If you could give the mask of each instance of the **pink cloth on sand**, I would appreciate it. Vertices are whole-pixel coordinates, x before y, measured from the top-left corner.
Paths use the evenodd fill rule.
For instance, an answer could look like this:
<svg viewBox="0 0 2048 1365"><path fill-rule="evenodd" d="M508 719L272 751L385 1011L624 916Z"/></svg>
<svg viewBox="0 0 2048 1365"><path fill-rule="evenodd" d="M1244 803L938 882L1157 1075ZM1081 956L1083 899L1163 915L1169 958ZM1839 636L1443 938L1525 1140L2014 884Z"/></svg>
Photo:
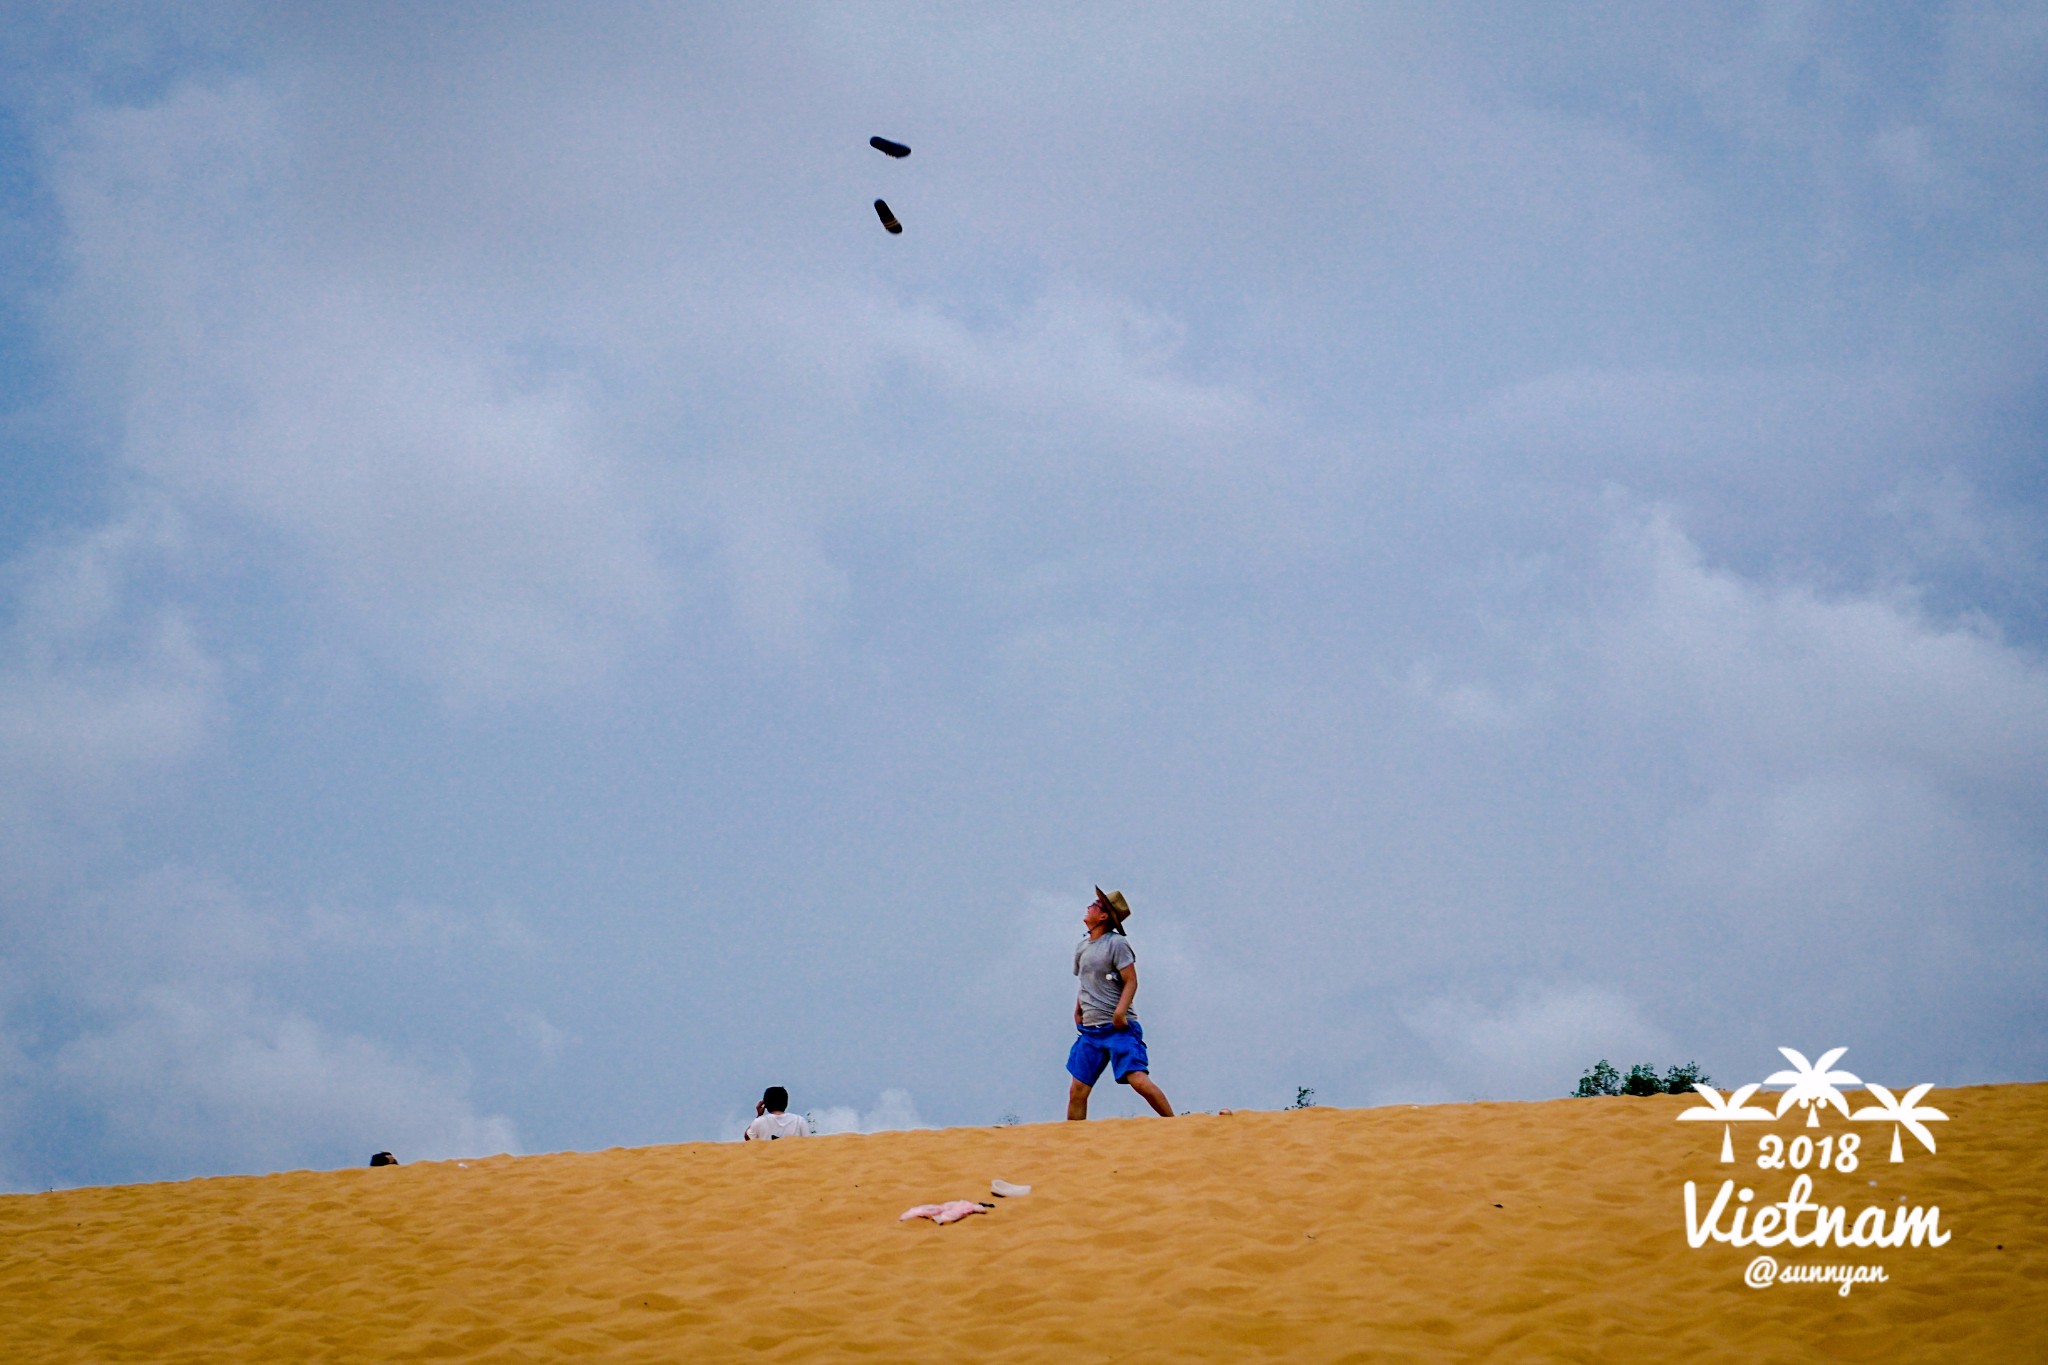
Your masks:
<svg viewBox="0 0 2048 1365"><path fill-rule="evenodd" d="M899 1222L928 1217L935 1223L941 1225L958 1221L968 1216L989 1212L983 1205L972 1201L957 1200L939 1204L926 1204L913 1207L899 1216Z"/></svg>

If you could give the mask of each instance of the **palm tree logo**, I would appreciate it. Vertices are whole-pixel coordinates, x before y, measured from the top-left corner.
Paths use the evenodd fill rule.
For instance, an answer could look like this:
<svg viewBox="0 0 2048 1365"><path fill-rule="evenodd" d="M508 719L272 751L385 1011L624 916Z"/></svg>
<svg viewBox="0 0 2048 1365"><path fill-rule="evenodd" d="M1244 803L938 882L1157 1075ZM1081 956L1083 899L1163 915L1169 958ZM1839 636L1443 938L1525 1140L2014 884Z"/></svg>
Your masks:
<svg viewBox="0 0 2048 1365"><path fill-rule="evenodd" d="M1726 1164L1734 1161L1730 1124L1734 1121L1772 1121L1775 1117L1770 1110L1756 1106L1748 1106L1747 1101L1761 1088L1759 1083L1744 1085L1725 1098L1709 1086L1695 1082L1694 1089L1705 1098L1707 1103L1681 1112L1677 1117L1682 1121L1723 1121L1724 1129L1720 1160Z"/></svg>
<svg viewBox="0 0 2048 1365"><path fill-rule="evenodd" d="M1911 1132L1930 1154L1937 1150L1934 1138L1923 1124L1928 1121L1945 1121L1948 1116L1938 1109L1920 1106L1920 1102L1933 1087L1931 1083L1924 1083L1909 1090L1901 1097L1895 1097L1889 1089L1876 1083L1868 1083L1864 1088L1880 1102L1855 1111L1850 1117L1859 1121L1891 1121L1895 1124L1889 1161L1898 1163L1904 1160L1900 1136L1901 1129Z"/></svg>
<svg viewBox="0 0 2048 1365"><path fill-rule="evenodd" d="M1806 1127L1819 1127L1819 1108L1824 1104L1834 1107L1846 1118L1852 1117L1846 1101L1836 1088L1840 1085L1861 1085L1859 1078L1845 1071L1829 1070L1846 1051L1847 1047L1839 1047L1824 1054L1815 1063L1809 1063L1804 1055L1794 1049L1779 1047L1779 1052L1794 1065L1795 1070L1781 1070L1767 1077L1763 1084L1790 1086L1779 1098L1775 1115L1780 1118L1795 1102L1808 1111Z"/></svg>

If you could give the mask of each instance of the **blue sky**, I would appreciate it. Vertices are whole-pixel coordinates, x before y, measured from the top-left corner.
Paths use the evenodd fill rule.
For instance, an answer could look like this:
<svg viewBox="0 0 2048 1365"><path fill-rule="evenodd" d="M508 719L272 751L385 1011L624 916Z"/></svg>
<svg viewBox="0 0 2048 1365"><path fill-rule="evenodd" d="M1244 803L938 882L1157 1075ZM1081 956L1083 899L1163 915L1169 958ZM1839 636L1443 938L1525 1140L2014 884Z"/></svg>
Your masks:
<svg viewBox="0 0 2048 1365"><path fill-rule="evenodd" d="M1053 6L1023 16L947 7L199 6L7 7L0 50L0 1181L8 1189L458 1154L730 1137L768 1083L841 1128L1053 1119L1062 1108L1072 941L1094 882L1129 894L1157 1078L1182 1107L1508 1098L1562 1094L1600 1056L1759 1079L1782 1043L1903 1084L2042 1078L2047 808L2048 6L1635 6Z"/></svg>

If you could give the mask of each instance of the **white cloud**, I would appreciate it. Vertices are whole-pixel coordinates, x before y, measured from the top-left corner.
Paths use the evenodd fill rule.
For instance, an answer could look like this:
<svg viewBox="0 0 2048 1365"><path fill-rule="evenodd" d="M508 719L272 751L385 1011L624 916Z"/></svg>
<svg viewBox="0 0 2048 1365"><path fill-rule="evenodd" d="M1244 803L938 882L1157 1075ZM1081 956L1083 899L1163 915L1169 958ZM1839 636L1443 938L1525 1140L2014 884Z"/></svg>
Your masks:
<svg viewBox="0 0 2048 1365"><path fill-rule="evenodd" d="M1896 551L1895 574L1905 581L1954 569L2037 601L2048 560L2048 531L2024 509L1996 503L1953 469L1905 478L1877 502L1876 511L1892 519L1904 534L1906 543Z"/></svg>
<svg viewBox="0 0 2048 1365"><path fill-rule="evenodd" d="M1522 721L1526 708L1502 696L1494 689L1476 681L1447 682L1439 678L1437 668L1427 662L1415 661L1405 677L1392 681L1395 689L1430 707L1448 726L1482 732L1512 728Z"/></svg>
<svg viewBox="0 0 2048 1365"><path fill-rule="evenodd" d="M165 611L144 627L135 658L111 662L39 660L20 663L0 678L0 769L13 799L33 791L62 804L81 796L104 798L126 782L164 767L189 753L204 732L211 698L214 668L179 613Z"/></svg>
<svg viewBox="0 0 2048 1365"><path fill-rule="evenodd" d="M641 474L606 446L589 390L568 375L514 364L519 336L453 328L431 290L401 278L335 277L307 244L290 206L301 172L270 93L253 82L212 89L187 86L153 107L103 111L81 119L60 151L58 183L77 274L64 308L77 367L110 375L124 420L123 459L155 481L204 526L237 517L282 540L279 570L309 574L372 646L461 699L541 694L604 672L632 637L665 616L670 587L650 536L650 497Z"/></svg>
<svg viewBox="0 0 2048 1365"><path fill-rule="evenodd" d="M814 1134L821 1136L874 1133L934 1127L922 1118L909 1091L901 1088L890 1088L882 1091L866 1109L853 1105L807 1105L793 1101L792 1110L808 1115ZM728 1141L739 1141L752 1115L728 1114L721 1126L721 1137Z"/></svg>
<svg viewBox="0 0 2048 1365"><path fill-rule="evenodd" d="M296 936L280 917L253 906L235 886L182 866L166 865L123 882L50 897L37 907L49 915L48 924L22 927L21 938L39 947L44 983L95 1009L124 1009L145 987L172 982L191 989L230 988L297 949Z"/></svg>
<svg viewBox="0 0 2048 1365"><path fill-rule="evenodd" d="M544 1067L552 1065L575 1040L568 1032L556 1025L540 1013L531 1011L515 1011L507 1015L507 1022L529 1047L537 1065Z"/></svg>
<svg viewBox="0 0 2048 1365"><path fill-rule="evenodd" d="M1610 568L1616 590L1590 634L1588 703L1625 770L1651 754L1666 773L1654 783L1663 847L1633 916L1617 913L1608 922L1632 930L1627 953L1686 975L1667 995L1695 1031L1735 1017L1756 1030L1829 1029L1906 1052L2002 1031L2004 1013L2043 994L2029 973L2044 954L2039 925L2026 910L2048 887L2038 813L2048 795L2048 662L1977 620L1931 620L1909 596L1759 583L1711 566L1661 512L1618 538ZM1875 1003L1884 999L1947 1002L1920 1023ZM2039 1050L2013 1039L1997 1065L2005 1075Z"/></svg>
<svg viewBox="0 0 2048 1365"><path fill-rule="evenodd" d="M975 329L927 309L901 309L888 319L888 334L905 355L965 393L1009 411L1078 427L1126 447L1134 439L1186 453L1189 440L1240 435L1257 410L1247 397L1225 386L1196 383L1174 371L1186 329L1176 321L1125 301L1064 288L1042 295L999 328Z"/></svg>
<svg viewBox="0 0 2048 1365"><path fill-rule="evenodd" d="M35 1069L21 1046L5 1027L6 1011L0 1008L0 1193L32 1192L25 1163L18 1163L6 1140L8 1135L23 1131L27 1126L34 1103ZM6 1000L6 983L0 979L0 1004Z"/></svg>
<svg viewBox="0 0 2048 1365"><path fill-rule="evenodd" d="M1439 1070L1420 1083L1419 1090L1446 1098L1547 1098L1569 1093L1579 1075L1604 1056L1623 1069L1644 1061L1661 1069L1680 1060L1669 1033L1645 1017L1639 1005L1619 989L1582 984L1527 985L1509 999L1489 1005L1465 996L1442 996L1410 1012L1404 1021L1433 1047Z"/></svg>
<svg viewBox="0 0 2048 1365"><path fill-rule="evenodd" d="M1363 876L1407 888L1470 938L1405 946L1393 980L1451 979L1484 1020L1507 1009L1483 983L1533 956L1560 997L1517 1004L1539 1036L1574 1019L1649 1043L1668 1036L1685 1054L1712 1065L1731 1047L1791 1041L1813 1030L1906 1064L1985 1037L2006 1037L1995 1062L1978 1042L1968 1049L1994 1075L2026 1074L2043 1054L2006 1021L2044 999L2035 971L2047 947L2032 909L2048 886L2039 813L2048 799L2048 661L1975 617L1939 618L1894 588L1821 589L1794 576L1768 580L1709 563L1669 511L1610 501L1611 534L1590 569L1549 572L1570 591L1531 590L1511 573L1473 592L1486 619L1457 671L1417 664L1397 694L1426 702L1425 720L1457 743L1430 743L1425 760L1390 777L1419 815L1400 815ZM1533 1054L1501 1069L1467 1068L1467 1093L1531 1093L1516 1069L1542 1060ZM1640 982L1656 979L1655 1018L1632 1017L1607 996L1572 997L1564 982L1574 973L1647 1009ZM1417 1016L1437 1036L1458 1036L1441 1008ZM1387 934L1405 908L1396 898L1378 932Z"/></svg>
<svg viewBox="0 0 2048 1365"><path fill-rule="evenodd" d="M104 1124L108 1148L142 1159L156 1169L221 1172L276 1169L299 1164L359 1164L376 1150L391 1150L403 1160L517 1152L520 1144L509 1119L475 1112L458 1080L393 1055L367 1038L331 1032L300 1016L237 992L202 994L170 986L143 990L131 1016L63 1045L51 1062L51 1088L68 1101L89 1107Z"/></svg>
<svg viewBox="0 0 2048 1365"><path fill-rule="evenodd" d="M1714 768L1766 775L1902 773L1947 790L1990 789L2013 794L2039 786L2048 770L2048 663L2004 641L1981 623L1944 624L1926 619L1909 599L1854 593L1825 595L1805 586L1766 587L1709 567L1665 511L1615 541L1615 575L1625 594L1597 628L1602 702L1637 723L1658 725L1667 739L1693 735L1697 759Z"/></svg>
<svg viewBox="0 0 2048 1365"><path fill-rule="evenodd" d="M522 1123L558 1142L720 1121L719 1100L769 1063L731 1048L664 1114L633 1113L671 990L714 1032L767 979L804 982L758 1049L798 1057L829 1019L842 1098L931 1065L943 1122L1058 1104L1076 901L1014 894L1107 864L1129 876L1162 1081L1180 1103L1282 1102L1302 1082L1336 1101L1484 1047L1512 1062L1454 1074L1464 1093L1555 1093L1598 1036L1701 1043L1830 1017L1984 1067L2038 1057L2044 833L2039 484L2041 23L1970 6L1897 32L1818 14L1480 20L1449 10L1075 15L1035 26L935 10L884 26L794 8L733 24L671 14L473 19L340 9L265 17L225 38L206 63L111 30L94 65L48 78L29 175L57 211L22 227L58 266L20 290L47 324L33 427L59 451L8 484L36 516L114 500L107 528L17 567L19 622L0 656L0 806L44 831L0 853L23 1066L75 1039L77 1132L123 1098L153 1026L351 1095L382 1081L464 1132L457 1084L349 1034L443 1035L411 977L430 956L478 1002L461 1046L529 1068ZM972 902L942 928L950 986L910 991L878 921L909 887ZM478 948L532 943L446 906L532 904L560 927L546 987L492 969ZM231 1079L173 1058L178 1082L276 1153L286 1123ZM773 901L787 942L707 953L708 906ZM1272 1036L1273 1001L1301 1001L1317 1028ZM913 231L884 237L865 206L886 191ZM874 130L918 145L899 166L861 147ZM834 1107L851 1127L897 1121L881 1103ZM1904 81L1935 34L1939 82Z"/></svg>
<svg viewBox="0 0 2048 1365"><path fill-rule="evenodd" d="M20 1167L66 1115L85 1121L62 1156L38 1158L37 1168L52 1178L171 1178L197 1173L356 1163L380 1148L420 1157L518 1150L511 1120L477 1112L468 1100L459 1059L435 1067L395 1054L366 1030L328 1027L279 1002L265 984L288 982L294 972L356 972L364 960L349 953L395 947L433 951L531 948L532 934L502 914L468 918L403 902L386 915L288 914L260 905L227 880L168 865L120 883L11 891L7 929L14 967L0 986L0 1050L0 1177L11 1158ZM509 1021L543 1068L563 1049L567 1035L530 1011Z"/></svg>
<svg viewBox="0 0 2048 1365"><path fill-rule="evenodd" d="M195 751L219 722L219 665L202 645L186 610L135 590L138 579L161 571L176 542L163 518L137 514L108 523L90 534L41 546L8 566L10 625L0 637L0 815L26 838L53 838L52 823L85 816L88 822L137 803L150 785ZM17 843L12 856L27 857L28 849Z"/></svg>

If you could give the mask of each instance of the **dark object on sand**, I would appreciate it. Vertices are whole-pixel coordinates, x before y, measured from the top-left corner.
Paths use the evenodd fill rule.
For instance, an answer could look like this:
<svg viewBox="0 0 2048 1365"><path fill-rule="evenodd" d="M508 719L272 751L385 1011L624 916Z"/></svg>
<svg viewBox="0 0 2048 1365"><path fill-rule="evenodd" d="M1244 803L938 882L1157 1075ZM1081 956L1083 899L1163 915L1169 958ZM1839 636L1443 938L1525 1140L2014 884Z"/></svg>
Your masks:
<svg viewBox="0 0 2048 1365"><path fill-rule="evenodd" d="M372 1155L368 1163L370 1167L395 1166L401 1163L388 1151L381 1151Z"/></svg>
<svg viewBox="0 0 2048 1365"><path fill-rule="evenodd" d="M884 200L878 199L874 202L874 207L882 224L890 234L900 234L903 230L902 225L896 218Z"/></svg>
<svg viewBox="0 0 2048 1365"><path fill-rule="evenodd" d="M899 159L907 157L912 152L909 147L881 137L875 136L870 138L870 145L880 151L893 158Z"/></svg>

